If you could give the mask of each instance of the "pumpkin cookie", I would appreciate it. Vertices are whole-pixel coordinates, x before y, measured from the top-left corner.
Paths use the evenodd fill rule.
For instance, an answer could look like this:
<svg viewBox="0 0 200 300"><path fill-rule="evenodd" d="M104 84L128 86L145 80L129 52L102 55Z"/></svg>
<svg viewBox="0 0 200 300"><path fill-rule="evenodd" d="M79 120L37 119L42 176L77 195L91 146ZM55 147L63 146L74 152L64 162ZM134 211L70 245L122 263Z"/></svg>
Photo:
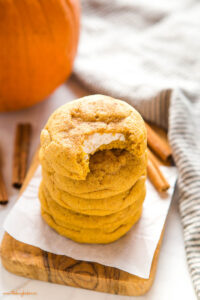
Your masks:
<svg viewBox="0 0 200 300"><path fill-rule="evenodd" d="M45 160L55 172L63 176L78 180L85 180L90 171L89 164L91 155L100 150L116 148L125 149L137 159L143 155L146 149L146 131L143 119L137 111L125 102L101 95L94 95L79 99L75 101L67 103L56 110L49 119L45 127L41 133L41 141L40 158L41 164Z"/></svg>
<svg viewBox="0 0 200 300"><path fill-rule="evenodd" d="M111 214L122 210L133 204L134 204L136 209L140 202L144 200L146 192L146 188L145 184L146 176L141 176L139 180L135 184L135 185L128 190L117 195L110 197L99 199L90 199L82 198L72 195L57 188L51 180L51 176L46 176L42 183L44 184L50 195L58 204L64 208L84 214L89 215L103 216Z"/></svg>
<svg viewBox="0 0 200 300"><path fill-rule="evenodd" d="M42 208L48 210L52 217L56 220L60 222L60 224L70 229L78 229L85 228L89 229L94 228L100 228L107 231L113 231L118 228L122 224L128 223L137 210L141 208L143 203L144 197L141 198L136 204L134 203L122 210L112 214L104 216L94 216L82 214L73 211L62 207L52 198L43 184L41 184L39 191L40 200Z"/></svg>
<svg viewBox="0 0 200 300"><path fill-rule="evenodd" d="M51 209L48 202L43 194L40 189L41 213L43 218L48 225L54 229L60 234L77 242L84 243L100 243L104 244L112 242L118 239L129 231L134 224L138 221L141 215L142 211L142 206L138 209L136 211L134 210L133 214L129 216L129 218L124 219L121 223L115 226L110 226L102 228L102 225L97 228L85 228L81 225L82 226L72 226L72 224L65 221L63 223L63 219L51 214Z"/></svg>
<svg viewBox="0 0 200 300"><path fill-rule="evenodd" d="M91 156L89 165L90 171L87 176L85 180L75 180L65 176L63 176L55 172L48 172L44 164L42 163L43 168L42 172L44 180L47 182L49 177L54 186L75 196L88 199L99 199L113 196L128 190L133 186L136 182L146 171L146 164L147 158L146 151L141 157L135 157L129 152L123 149L113 149L111 150L105 150L96 152L95 154Z"/></svg>
<svg viewBox="0 0 200 300"><path fill-rule="evenodd" d="M51 215L46 210L42 209L41 214L43 218L46 223L60 234L75 241L76 242L82 243L97 244L105 244L113 242L117 240L128 232L132 227L139 219L141 215L142 211L142 209L137 211L133 217L132 218L131 222L126 224L123 224L118 228L112 232L105 232L100 229L87 229L73 230L66 228L61 224L61 225L57 223Z"/></svg>
<svg viewBox="0 0 200 300"><path fill-rule="evenodd" d="M140 218L146 190L145 185L147 160L146 145L146 131L143 119L137 111L125 102L102 95L92 95L66 104L55 111L49 119L41 134L40 163L41 161L43 179L39 191L39 197L41 205L41 213L44 220L59 233L75 241L83 243L108 243L116 240L125 234Z"/></svg>

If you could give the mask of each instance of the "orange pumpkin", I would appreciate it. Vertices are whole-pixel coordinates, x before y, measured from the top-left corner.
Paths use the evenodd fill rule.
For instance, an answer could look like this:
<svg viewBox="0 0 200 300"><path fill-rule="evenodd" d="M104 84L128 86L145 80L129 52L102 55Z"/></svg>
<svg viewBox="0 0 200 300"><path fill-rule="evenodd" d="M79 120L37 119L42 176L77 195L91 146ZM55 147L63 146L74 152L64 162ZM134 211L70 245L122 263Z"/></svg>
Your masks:
<svg viewBox="0 0 200 300"><path fill-rule="evenodd" d="M71 72L78 44L79 29L80 9L78 0L0 0L0 111L4 111L15 110L27 107L39 102L49 95L55 88L65 81Z"/></svg>

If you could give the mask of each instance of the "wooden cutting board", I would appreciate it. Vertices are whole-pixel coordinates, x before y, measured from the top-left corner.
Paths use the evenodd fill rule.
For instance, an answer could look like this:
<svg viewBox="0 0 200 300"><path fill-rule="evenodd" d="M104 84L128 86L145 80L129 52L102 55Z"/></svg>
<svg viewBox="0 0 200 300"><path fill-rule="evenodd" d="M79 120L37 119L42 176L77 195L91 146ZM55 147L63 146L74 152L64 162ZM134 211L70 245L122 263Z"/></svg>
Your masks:
<svg viewBox="0 0 200 300"><path fill-rule="evenodd" d="M149 279L144 279L112 267L108 267L97 263L78 261L66 256L53 254L32 246L20 242L11 237L8 233L5 233L1 245L1 256L3 266L9 271L18 275L30 278L76 287L115 294L134 296L144 295L149 290L153 283L155 277L157 264L164 230L164 227L155 252L151 268ZM38 165L38 153L36 153L32 162L24 183L20 192L20 195L27 186L35 171ZM166 135L161 130L156 130L162 137L166 139Z"/></svg>

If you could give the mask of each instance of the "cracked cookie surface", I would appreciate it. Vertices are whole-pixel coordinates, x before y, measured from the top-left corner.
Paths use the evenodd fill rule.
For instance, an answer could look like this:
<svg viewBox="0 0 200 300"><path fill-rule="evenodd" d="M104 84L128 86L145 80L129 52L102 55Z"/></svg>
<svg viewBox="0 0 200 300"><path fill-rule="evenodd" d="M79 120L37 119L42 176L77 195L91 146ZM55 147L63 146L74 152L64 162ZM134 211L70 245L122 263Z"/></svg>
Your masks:
<svg viewBox="0 0 200 300"><path fill-rule="evenodd" d="M57 109L51 116L41 134L40 161L46 160L52 169L59 174L73 179L84 180L89 172L89 165L90 155L99 150L115 148L121 148L125 149L131 153L136 157L140 157L144 152L146 148L146 129L142 118L136 110L125 102L107 96L99 95L93 95L70 102ZM92 135L94 145L94 137L96 141L97 148L86 152L85 141L91 140ZM109 136L111 142L100 144L95 134L102 135L106 138L105 134Z"/></svg>

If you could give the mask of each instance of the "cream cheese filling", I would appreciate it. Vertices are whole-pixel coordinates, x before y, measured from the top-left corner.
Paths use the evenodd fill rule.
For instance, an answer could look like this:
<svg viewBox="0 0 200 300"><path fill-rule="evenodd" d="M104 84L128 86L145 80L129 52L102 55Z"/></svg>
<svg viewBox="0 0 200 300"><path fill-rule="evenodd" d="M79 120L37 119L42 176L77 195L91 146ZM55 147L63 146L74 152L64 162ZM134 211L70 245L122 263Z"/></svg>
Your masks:
<svg viewBox="0 0 200 300"><path fill-rule="evenodd" d="M89 135L84 141L83 147L83 151L87 154L94 153L97 149L103 145L107 145L114 141L125 141L125 137L124 134L120 133L96 133Z"/></svg>

